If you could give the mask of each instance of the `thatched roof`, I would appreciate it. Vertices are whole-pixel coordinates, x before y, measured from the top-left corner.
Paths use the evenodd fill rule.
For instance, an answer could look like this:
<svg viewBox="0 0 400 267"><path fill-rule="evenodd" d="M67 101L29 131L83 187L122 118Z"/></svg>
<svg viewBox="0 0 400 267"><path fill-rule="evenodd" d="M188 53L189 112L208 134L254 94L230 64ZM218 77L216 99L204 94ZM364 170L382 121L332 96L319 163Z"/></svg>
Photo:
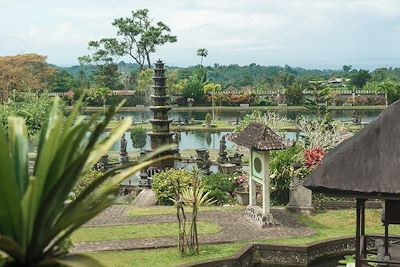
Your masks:
<svg viewBox="0 0 400 267"><path fill-rule="evenodd" d="M287 148L291 146L291 143L278 135L270 128L264 124L255 122L249 124L244 130L238 133L234 133L228 136L228 140L238 145L259 150L267 151L268 150L279 150Z"/></svg>
<svg viewBox="0 0 400 267"><path fill-rule="evenodd" d="M346 140L328 153L324 158L320 166L315 169L308 177L303 185L308 188L316 192L321 192L341 196L362 196L380 198L391 197L400 198L400 102L397 101L380 114L380 116L351 138Z"/></svg>

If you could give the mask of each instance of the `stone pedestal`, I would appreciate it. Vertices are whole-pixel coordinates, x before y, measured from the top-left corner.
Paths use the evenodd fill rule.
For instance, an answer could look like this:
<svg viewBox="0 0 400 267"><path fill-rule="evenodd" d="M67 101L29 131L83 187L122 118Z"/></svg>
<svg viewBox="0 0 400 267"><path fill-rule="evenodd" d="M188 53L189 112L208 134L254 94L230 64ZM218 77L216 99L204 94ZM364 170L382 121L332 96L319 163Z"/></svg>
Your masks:
<svg viewBox="0 0 400 267"><path fill-rule="evenodd" d="M147 174L147 173L142 171L139 176L140 178L139 183L139 187L141 187L150 188L151 186L149 178Z"/></svg>
<svg viewBox="0 0 400 267"><path fill-rule="evenodd" d="M235 195L239 205L247 206L249 203L249 193L247 192L236 192Z"/></svg>
<svg viewBox="0 0 400 267"><path fill-rule="evenodd" d="M223 174L230 175L231 175L235 172L236 168L236 165L234 164L228 163L224 163L226 164L221 164L220 166Z"/></svg>
<svg viewBox="0 0 400 267"><path fill-rule="evenodd" d="M248 205L246 209L245 214L250 220L258 225L262 228L264 228L270 226L278 225L280 223L274 219L271 213L266 214L264 213L262 208L258 206L252 206Z"/></svg>
<svg viewBox="0 0 400 267"><path fill-rule="evenodd" d="M287 210L292 212L305 214L309 214L313 211L312 200L312 191L306 188L302 185L303 179L301 179L297 176L294 176L291 183L289 191L289 202L287 206L286 207Z"/></svg>

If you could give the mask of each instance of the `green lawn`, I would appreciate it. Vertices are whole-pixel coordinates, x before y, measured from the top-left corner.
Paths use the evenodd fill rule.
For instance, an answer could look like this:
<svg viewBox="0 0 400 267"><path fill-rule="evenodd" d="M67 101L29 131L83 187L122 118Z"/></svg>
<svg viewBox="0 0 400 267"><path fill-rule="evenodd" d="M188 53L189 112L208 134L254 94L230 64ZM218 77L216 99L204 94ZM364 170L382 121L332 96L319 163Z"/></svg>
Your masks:
<svg viewBox="0 0 400 267"><path fill-rule="evenodd" d="M156 206L152 207L134 207L128 212L128 216L134 217L137 216L155 215L176 214L176 208L173 206ZM233 206L208 206L200 207L199 211L200 213L204 211L214 211L231 210L244 209L243 206L235 205ZM185 213L190 212L191 208L192 207L184 207L185 209Z"/></svg>
<svg viewBox="0 0 400 267"><path fill-rule="evenodd" d="M200 255L197 257L181 257L175 248L150 250L140 250L117 252L90 253L91 256L97 259L104 264L111 267L134 266L150 266L161 267L176 266L181 264L203 260L229 256L233 255L248 242L244 241L230 244L208 245L204 245L200 247ZM301 245L330 238L355 235L355 210L342 210L340 211L334 211L318 212L310 216L300 215L292 215L309 227L315 230L316 234L309 237L303 237L275 240L260 240L252 242L263 243ZM366 218L367 234L383 234L383 228L380 221L380 210L366 210ZM397 225L390 228L390 234L400 234L400 229ZM144 210L142 214L148 214Z"/></svg>
<svg viewBox="0 0 400 267"><path fill-rule="evenodd" d="M78 229L72 236L72 242L91 241L122 240L140 238L147 238L171 236L173 237L178 235L178 230L177 223L173 222L173 223L142 224L134 225L112 226L87 227ZM198 226L198 230L200 235L217 233L221 230L220 226L214 223L199 221Z"/></svg>
<svg viewBox="0 0 400 267"><path fill-rule="evenodd" d="M212 245L204 245L200 247L200 256L181 257L176 248L163 249L145 250L124 251L112 252L91 253L87 254L94 257L104 265L110 267L164 267L175 266L190 262L195 262L207 259L231 256L237 252L245 243L232 243L234 244Z"/></svg>

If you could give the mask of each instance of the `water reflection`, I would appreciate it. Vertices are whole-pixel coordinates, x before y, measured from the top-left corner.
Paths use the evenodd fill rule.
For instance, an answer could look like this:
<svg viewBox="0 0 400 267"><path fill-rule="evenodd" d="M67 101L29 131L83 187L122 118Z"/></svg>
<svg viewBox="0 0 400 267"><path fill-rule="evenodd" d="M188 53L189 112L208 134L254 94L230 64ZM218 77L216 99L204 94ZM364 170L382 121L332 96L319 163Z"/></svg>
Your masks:
<svg viewBox="0 0 400 267"><path fill-rule="evenodd" d="M198 148L215 149L219 149L219 143L223 135L229 134L229 132L181 132L180 135L179 149L184 150L194 149ZM127 141L127 151L140 151L137 149L133 148L132 141L131 141L129 132L125 132L125 137ZM290 140L296 140L296 132L286 132L286 137ZM118 142L112 146L111 151L120 151L120 142ZM146 142L145 149L149 149L151 144L148 136ZM234 144L227 140L226 143L227 148L230 148L234 146Z"/></svg>

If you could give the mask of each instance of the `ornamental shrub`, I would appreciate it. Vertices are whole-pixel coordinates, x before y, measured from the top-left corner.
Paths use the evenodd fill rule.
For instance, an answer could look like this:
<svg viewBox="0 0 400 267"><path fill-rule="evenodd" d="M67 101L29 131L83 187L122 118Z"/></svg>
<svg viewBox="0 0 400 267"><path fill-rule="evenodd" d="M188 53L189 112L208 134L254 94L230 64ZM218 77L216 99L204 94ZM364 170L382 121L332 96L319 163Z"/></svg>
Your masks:
<svg viewBox="0 0 400 267"><path fill-rule="evenodd" d="M209 192L209 197L214 200L215 200L217 205L222 205L230 202L233 198L233 194L235 190L238 186L234 177L230 176L220 173L215 173L208 176L201 177L201 184L206 191Z"/></svg>
<svg viewBox="0 0 400 267"><path fill-rule="evenodd" d="M172 200L175 196L175 191L179 182L179 188L183 189L187 188L191 185L192 177L191 173L183 169L169 169L164 172L158 173L153 176L152 188L156 195L159 204L166 205L173 205L173 200Z"/></svg>
<svg viewBox="0 0 400 267"><path fill-rule="evenodd" d="M133 147L139 149L143 149L146 144L147 135L146 130L142 127L135 127L133 128L132 129L130 135L132 142Z"/></svg>

